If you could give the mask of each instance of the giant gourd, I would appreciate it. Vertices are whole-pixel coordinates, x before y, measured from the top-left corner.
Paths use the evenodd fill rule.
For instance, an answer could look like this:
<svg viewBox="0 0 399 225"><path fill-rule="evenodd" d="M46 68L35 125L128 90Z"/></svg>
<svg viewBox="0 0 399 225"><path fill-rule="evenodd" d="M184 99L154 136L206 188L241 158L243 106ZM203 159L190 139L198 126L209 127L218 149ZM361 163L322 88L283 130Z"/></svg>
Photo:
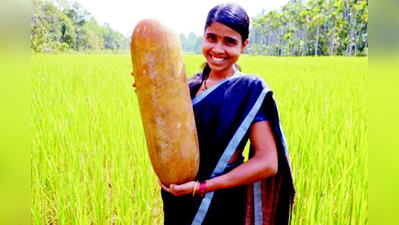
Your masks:
<svg viewBox="0 0 399 225"><path fill-rule="evenodd" d="M134 29L131 41L131 54L137 94L142 121L146 139L148 151L153 168L161 182L167 185L184 183L193 180L197 174L199 166L199 151L197 135L192 104L188 87L180 40L177 34L163 25L158 20L152 19L144 19L139 22Z"/></svg>

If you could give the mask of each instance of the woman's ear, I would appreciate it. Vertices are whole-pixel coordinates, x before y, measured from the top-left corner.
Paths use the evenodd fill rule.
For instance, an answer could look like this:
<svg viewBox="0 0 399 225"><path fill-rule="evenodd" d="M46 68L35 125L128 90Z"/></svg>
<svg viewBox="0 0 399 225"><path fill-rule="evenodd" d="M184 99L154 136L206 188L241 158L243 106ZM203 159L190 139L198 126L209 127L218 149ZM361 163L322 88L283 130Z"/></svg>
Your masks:
<svg viewBox="0 0 399 225"><path fill-rule="evenodd" d="M242 52L243 54L246 48L249 43L249 39L247 38L243 43L242 50Z"/></svg>

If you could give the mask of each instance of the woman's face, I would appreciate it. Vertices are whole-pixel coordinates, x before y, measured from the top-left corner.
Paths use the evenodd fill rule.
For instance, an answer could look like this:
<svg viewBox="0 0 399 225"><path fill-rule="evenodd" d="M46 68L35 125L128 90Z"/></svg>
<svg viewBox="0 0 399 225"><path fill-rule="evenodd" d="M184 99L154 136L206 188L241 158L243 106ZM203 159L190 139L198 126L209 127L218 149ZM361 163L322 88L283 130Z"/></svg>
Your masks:
<svg viewBox="0 0 399 225"><path fill-rule="evenodd" d="M217 22L213 22L205 30L203 45L203 53L206 58L208 63L210 67L213 72L230 72L230 70L234 71L233 65L239 58L240 54L244 51L246 46L248 43L248 38L243 44L242 39L240 34L229 27L221 23Z"/></svg>

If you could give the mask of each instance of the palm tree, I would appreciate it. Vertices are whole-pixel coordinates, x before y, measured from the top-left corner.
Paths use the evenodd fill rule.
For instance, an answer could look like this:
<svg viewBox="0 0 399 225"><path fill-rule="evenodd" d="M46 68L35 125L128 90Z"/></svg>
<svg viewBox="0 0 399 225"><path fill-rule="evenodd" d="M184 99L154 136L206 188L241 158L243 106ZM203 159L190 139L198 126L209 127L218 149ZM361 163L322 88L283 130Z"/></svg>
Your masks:
<svg viewBox="0 0 399 225"><path fill-rule="evenodd" d="M279 56L292 55L333 55L337 54L342 55L356 56L365 49L367 50L368 42L368 0L310 0L306 2L299 0L292 0L278 11L272 11L268 13L263 9L261 14L252 19L253 23L251 34L251 52L256 52L262 54L281 55Z"/></svg>

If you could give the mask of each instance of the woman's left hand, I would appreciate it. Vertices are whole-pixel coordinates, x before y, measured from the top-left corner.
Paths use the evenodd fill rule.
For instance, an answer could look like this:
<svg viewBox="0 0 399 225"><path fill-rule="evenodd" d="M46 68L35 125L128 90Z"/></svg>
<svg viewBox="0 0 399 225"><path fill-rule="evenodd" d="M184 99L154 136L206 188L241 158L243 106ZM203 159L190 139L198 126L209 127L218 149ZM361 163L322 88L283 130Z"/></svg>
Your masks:
<svg viewBox="0 0 399 225"><path fill-rule="evenodd" d="M162 186L163 190L164 190L174 195L175 196L180 196L184 195L193 194L194 188L196 182L195 181L191 181L183 184L178 185L176 184L171 184L168 188L166 185L159 181L159 184ZM197 187L196 193L198 193L199 189L199 187Z"/></svg>

